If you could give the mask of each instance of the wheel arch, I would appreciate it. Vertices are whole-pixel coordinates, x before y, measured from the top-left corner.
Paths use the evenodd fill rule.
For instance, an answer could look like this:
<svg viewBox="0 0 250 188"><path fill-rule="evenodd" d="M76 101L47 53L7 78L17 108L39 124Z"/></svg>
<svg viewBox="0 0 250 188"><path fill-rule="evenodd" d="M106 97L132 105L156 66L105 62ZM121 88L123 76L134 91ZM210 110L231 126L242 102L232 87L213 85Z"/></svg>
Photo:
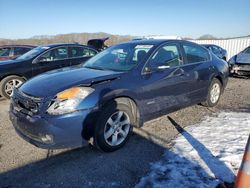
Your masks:
<svg viewBox="0 0 250 188"><path fill-rule="evenodd" d="M132 113L136 119L136 123L132 126L138 127L141 127L143 123L143 122L140 117L140 111L137 102L130 96L123 95L121 96L116 96L104 101L100 106L98 111L96 111L88 115L88 116L83 123L82 137L86 140L89 140L94 135L94 131L97 121L98 118L96 117L99 117L102 110L104 108L111 103L129 104L130 108L131 106Z"/></svg>
<svg viewBox="0 0 250 188"><path fill-rule="evenodd" d="M223 79L221 75L217 75L213 77L217 79L220 81L220 82L223 87L224 84Z"/></svg>
<svg viewBox="0 0 250 188"><path fill-rule="evenodd" d="M22 78L26 81L27 81L27 78L26 77L21 75L22 74L9 74L2 76L0 80L0 82L4 79L11 76L16 76Z"/></svg>

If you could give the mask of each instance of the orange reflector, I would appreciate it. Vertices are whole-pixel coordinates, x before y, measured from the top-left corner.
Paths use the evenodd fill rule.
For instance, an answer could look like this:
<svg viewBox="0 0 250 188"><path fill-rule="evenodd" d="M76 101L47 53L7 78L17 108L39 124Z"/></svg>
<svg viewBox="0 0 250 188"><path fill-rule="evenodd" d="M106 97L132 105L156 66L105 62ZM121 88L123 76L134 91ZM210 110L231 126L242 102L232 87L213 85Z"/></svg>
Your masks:
<svg viewBox="0 0 250 188"><path fill-rule="evenodd" d="M239 170L235 184L234 188L249 188L250 186L250 175L248 175L242 171L240 170Z"/></svg>
<svg viewBox="0 0 250 188"><path fill-rule="evenodd" d="M59 99L64 100L76 97L79 92L80 92L80 88L76 87L74 88L72 88L64 91L58 94L57 97Z"/></svg>
<svg viewBox="0 0 250 188"><path fill-rule="evenodd" d="M249 162L250 162L250 153L248 152L244 154L243 159Z"/></svg>

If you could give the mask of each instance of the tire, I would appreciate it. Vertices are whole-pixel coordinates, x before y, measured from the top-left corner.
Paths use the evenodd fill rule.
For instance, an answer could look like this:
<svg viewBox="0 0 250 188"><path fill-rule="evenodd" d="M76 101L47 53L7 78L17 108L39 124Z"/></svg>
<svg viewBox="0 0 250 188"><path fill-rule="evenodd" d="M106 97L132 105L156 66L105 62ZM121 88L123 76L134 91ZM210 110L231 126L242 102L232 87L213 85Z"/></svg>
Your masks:
<svg viewBox="0 0 250 188"><path fill-rule="evenodd" d="M222 85L220 81L216 78L214 78L211 83L208 91L207 100L201 104L204 106L209 107L213 107L217 105L220 99L220 97L222 93Z"/></svg>
<svg viewBox="0 0 250 188"><path fill-rule="evenodd" d="M136 120L136 119L132 113L131 107L127 104L123 103L119 103L119 99L117 102L117 100L113 102L106 105L102 111L100 116L95 127L94 138L94 143L97 148L105 152L112 152L119 149L120 148L126 143L130 136L132 131L132 128ZM113 137L118 139L115 145L113 141ZM118 121L117 117L120 117L120 121ZM119 123L124 125L119 127ZM128 122L126 123L121 123L123 122ZM123 135L125 135L124 138L123 137L122 139ZM113 122L117 122L117 124L115 123Z"/></svg>
<svg viewBox="0 0 250 188"><path fill-rule="evenodd" d="M8 99L10 99L11 96L13 91L14 87L19 87L25 80L23 78L16 76L9 76L5 78L0 82L0 94L3 98Z"/></svg>

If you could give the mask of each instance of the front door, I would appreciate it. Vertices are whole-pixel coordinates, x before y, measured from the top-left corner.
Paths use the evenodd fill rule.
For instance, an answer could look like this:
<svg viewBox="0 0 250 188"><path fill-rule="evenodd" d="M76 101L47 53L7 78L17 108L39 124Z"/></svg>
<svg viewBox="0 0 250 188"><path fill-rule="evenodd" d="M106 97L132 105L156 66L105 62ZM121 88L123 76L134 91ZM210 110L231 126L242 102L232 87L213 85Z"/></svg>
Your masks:
<svg viewBox="0 0 250 188"><path fill-rule="evenodd" d="M52 70L62 68L68 66L70 66L70 61L68 57L68 48L63 46L61 47L54 48L48 51L41 55L34 61L33 60L32 68L33 76L46 72Z"/></svg>
<svg viewBox="0 0 250 188"><path fill-rule="evenodd" d="M143 96L141 102L142 102L144 118L149 119L156 117L163 113L167 113L173 111L177 109L184 104L188 102L187 94L189 89L187 84L186 75L185 71L182 68L182 57L179 44L175 43L168 43L159 48L153 55L150 60L146 66L150 70L144 70L144 74L142 76L143 83L141 92Z"/></svg>

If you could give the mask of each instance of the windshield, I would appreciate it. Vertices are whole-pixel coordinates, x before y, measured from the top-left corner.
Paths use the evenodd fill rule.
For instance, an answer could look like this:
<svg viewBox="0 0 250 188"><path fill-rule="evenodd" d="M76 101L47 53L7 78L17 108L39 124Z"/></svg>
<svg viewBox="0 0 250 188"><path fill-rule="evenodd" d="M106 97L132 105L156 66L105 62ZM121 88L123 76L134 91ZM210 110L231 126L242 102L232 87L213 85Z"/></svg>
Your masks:
<svg viewBox="0 0 250 188"><path fill-rule="evenodd" d="M153 46L154 45L150 45L136 44L131 43L129 44L122 44L111 47L98 54L92 58L87 61L83 66L87 68L97 69L104 70L123 71L127 71L132 69L134 67L141 61L143 60L148 52Z"/></svg>
<svg viewBox="0 0 250 188"><path fill-rule="evenodd" d="M16 59L19 60L23 60L30 59L38 55L48 49L50 48L48 47L40 46L38 47L37 47L20 56Z"/></svg>

